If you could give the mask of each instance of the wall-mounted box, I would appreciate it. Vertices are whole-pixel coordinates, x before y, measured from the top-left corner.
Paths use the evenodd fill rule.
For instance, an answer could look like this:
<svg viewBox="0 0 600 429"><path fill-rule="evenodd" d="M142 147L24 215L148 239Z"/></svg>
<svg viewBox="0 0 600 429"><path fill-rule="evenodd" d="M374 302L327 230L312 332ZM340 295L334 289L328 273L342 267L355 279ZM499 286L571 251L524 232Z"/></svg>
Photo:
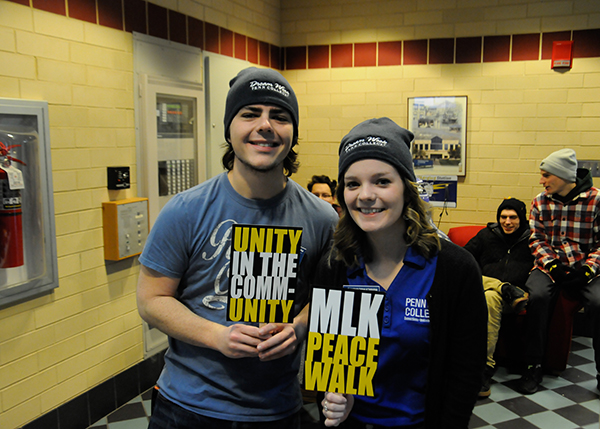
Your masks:
<svg viewBox="0 0 600 429"><path fill-rule="evenodd" d="M600 177L600 160L578 160L578 168L584 168L590 170L592 177Z"/></svg>
<svg viewBox="0 0 600 429"><path fill-rule="evenodd" d="M206 151L204 139L204 94L202 84L196 84L140 74L140 99L140 122L138 144L138 160L137 165L139 194L149 198L149 208L150 226L155 221L160 211L173 196L206 180Z"/></svg>
<svg viewBox="0 0 600 429"><path fill-rule="evenodd" d="M553 43L551 69L559 68L558 69L572 68L572 51L573 41L554 41Z"/></svg>
<svg viewBox="0 0 600 429"><path fill-rule="evenodd" d="M0 177L0 267L0 307L10 305L48 293L58 286L58 276L51 159L48 103L44 101L7 99L1 98L0 106L0 155L2 166Z"/></svg>
<svg viewBox="0 0 600 429"><path fill-rule="evenodd" d="M104 244L104 252L106 260L117 261L137 255L139 255L142 251L149 233L148 210L148 198L130 198L124 200L105 202L103 204L103 222Z"/></svg>
<svg viewBox="0 0 600 429"><path fill-rule="evenodd" d="M107 188L112 190L130 189L130 169L127 165L122 167L107 167Z"/></svg>

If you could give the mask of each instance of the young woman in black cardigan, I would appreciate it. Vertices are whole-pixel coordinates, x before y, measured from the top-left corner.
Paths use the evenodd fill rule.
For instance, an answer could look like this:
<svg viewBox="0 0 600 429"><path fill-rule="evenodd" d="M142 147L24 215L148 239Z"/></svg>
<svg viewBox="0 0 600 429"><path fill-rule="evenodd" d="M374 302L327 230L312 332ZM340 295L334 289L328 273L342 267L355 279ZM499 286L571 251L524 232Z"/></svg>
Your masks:
<svg viewBox="0 0 600 429"><path fill-rule="evenodd" d="M419 198L409 147L414 135L387 118L367 120L356 126L342 140L340 147L338 200L342 208L342 215L335 234L332 252L321 261L315 280L315 286L341 289L345 285L373 285L386 292L377 371L373 379L375 397L346 395L327 392L321 402L324 425L354 429L371 427L424 428L467 428L479 390L486 356L487 312L479 269L473 257L463 249L445 240L440 240L429 220L426 203Z"/></svg>

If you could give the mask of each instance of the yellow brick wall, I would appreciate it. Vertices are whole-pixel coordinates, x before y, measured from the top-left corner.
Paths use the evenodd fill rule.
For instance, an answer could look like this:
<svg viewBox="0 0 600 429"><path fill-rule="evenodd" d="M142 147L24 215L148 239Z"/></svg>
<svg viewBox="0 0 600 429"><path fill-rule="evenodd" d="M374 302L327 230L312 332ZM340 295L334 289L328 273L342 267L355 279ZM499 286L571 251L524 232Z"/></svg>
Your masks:
<svg viewBox="0 0 600 429"><path fill-rule="evenodd" d="M210 0L153 0L150 2L164 7L241 34L281 47L280 20L280 0L220 0L216 1Z"/></svg>
<svg viewBox="0 0 600 429"><path fill-rule="evenodd" d="M50 132L59 278L59 287L51 294L0 310L0 428L12 429L31 421L139 362L143 359L142 325L136 308L135 293L139 265L136 258L115 263L104 261L102 230L102 202L137 196L133 80L133 43L131 34L0 0L0 97L45 100L49 103ZM279 0L242 1L152 0L155 4L275 45L280 45L279 16ZM107 191L106 186L106 167L115 164L131 166L132 188L124 191Z"/></svg>
<svg viewBox="0 0 600 429"><path fill-rule="evenodd" d="M580 159L600 159L600 58L576 58L572 69L565 73L550 70L550 60L448 65L421 65L292 70L283 72L298 94L301 113L300 170L293 178L305 187L313 174L325 174L337 179L337 151L340 140L354 125L368 118L388 116L402 126L407 126L407 98L419 96L468 95L467 148L467 174L458 181L458 207L443 215L440 228L445 231L460 224L494 222L497 207L504 197L511 196L522 199L527 204L540 192L538 163L551 152L563 147L573 147ZM391 2L386 0L330 1L309 0L301 2L282 0L282 46L295 46L418 39L521 34L600 28L600 2L518 0L509 2L491 2L480 0L451 2L410 0ZM433 209L434 221L439 222L440 209ZM600 180L596 178L594 184L599 187Z"/></svg>
<svg viewBox="0 0 600 429"><path fill-rule="evenodd" d="M399 40L522 34L600 28L600 5L594 0L574 0L552 1L530 0L491 1L487 0L431 0L427 1L411 0L357 0L353 1L341 0L281 0L281 46L298 46L343 43L394 41Z"/></svg>
<svg viewBox="0 0 600 429"><path fill-rule="evenodd" d="M402 126L407 127L407 98L419 96L467 95L468 99L467 142L467 171L464 177L459 176L457 208L448 209L448 214L443 215L440 228L445 231L460 224L483 223L495 220L496 209L503 198L510 196L523 200L527 204L542 190L538 183L540 161L553 151L566 147L574 148L579 159L600 159L600 58L574 59L574 67L567 74L550 70L550 60L491 64L406 66L287 71L285 75L297 92L301 108L300 129L301 137L299 149L301 168L293 178L305 187L313 174L325 174L337 179L337 150L342 137L357 123L373 117L388 116ZM440 209L433 209L433 218L438 224ZM600 182L596 177L594 185L599 186Z"/></svg>
<svg viewBox="0 0 600 429"><path fill-rule="evenodd" d="M136 183L128 191L107 191L106 186L106 167L117 163L132 166L132 177L135 183L135 148L132 35L3 1L0 5L0 97L45 100L49 103L50 132L59 276L59 287L51 294L0 310L0 428L15 428L47 412L140 361L143 356L141 321L137 313L135 296L138 262L105 263L103 252L101 202L136 196Z"/></svg>

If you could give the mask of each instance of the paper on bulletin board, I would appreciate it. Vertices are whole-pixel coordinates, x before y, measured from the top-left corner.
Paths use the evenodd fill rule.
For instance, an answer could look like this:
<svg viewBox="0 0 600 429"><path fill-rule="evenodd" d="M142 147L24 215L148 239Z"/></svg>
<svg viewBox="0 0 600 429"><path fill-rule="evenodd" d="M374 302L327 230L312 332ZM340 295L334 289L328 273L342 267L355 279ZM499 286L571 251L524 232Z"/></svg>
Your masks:
<svg viewBox="0 0 600 429"><path fill-rule="evenodd" d="M438 207L455 208L457 205L457 176L422 176L419 185L427 195L431 206Z"/></svg>

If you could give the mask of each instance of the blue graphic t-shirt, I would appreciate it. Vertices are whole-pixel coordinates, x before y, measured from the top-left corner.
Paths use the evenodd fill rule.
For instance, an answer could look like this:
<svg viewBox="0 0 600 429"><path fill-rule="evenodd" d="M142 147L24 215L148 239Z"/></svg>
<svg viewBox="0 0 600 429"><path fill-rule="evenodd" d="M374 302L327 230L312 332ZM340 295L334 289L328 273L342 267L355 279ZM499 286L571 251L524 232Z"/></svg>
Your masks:
<svg viewBox="0 0 600 429"><path fill-rule="evenodd" d="M244 198L233 189L225 172L195 187L174 196L161 211L151 231L140 259L142 264L169 277L180 279L177 299L197 315L223 325L230 325L226 318L231 230L232 224L276 225L302 228L301 250L294 304L294 315L306 304L308 295L307 276L311 275L323 253L327 251L338 216L331 205L312 195L290 179L282 192L269 200L254 200ZM231 359L212 349L197 347L169 337L169 348L165 356L165 366L158 382L161 394L171 401L192 412L224 420L243 421L265 421L283 418L298 410L303 405L297 375L300 362L299 352L264 363L257 358Z"/></svg>
<svg viewBox="0 0 600 429"><path fill-rule="evenodd" d="M437 261L437 256L427 259L417 254L409 247L406 253L403 266L386 292L384 308L378 366L374 379L375 397L356 396L352 415L364 423L386 426L409 426L424 422L425 398L430 340L429 310L427 296L433 282ZM367 274L363 262L358 269L348 269L348 281L350 285L378 285Z"/></svg>

